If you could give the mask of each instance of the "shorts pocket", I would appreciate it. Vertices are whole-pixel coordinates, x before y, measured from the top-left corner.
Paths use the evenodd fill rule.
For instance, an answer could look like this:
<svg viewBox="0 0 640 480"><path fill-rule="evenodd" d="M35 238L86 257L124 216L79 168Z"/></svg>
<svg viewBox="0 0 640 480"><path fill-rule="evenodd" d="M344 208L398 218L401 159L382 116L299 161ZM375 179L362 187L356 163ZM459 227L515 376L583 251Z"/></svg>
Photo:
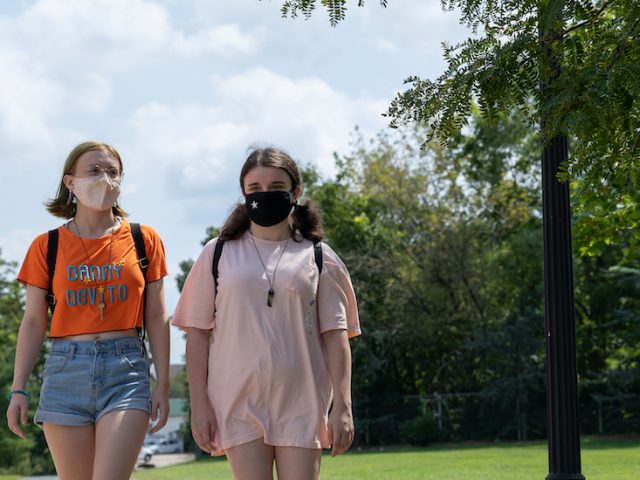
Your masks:
<svg viewBox="0 0 640 480"><path fill-rule="evenodd" d="M147 358L143 356L139 353L129 353L121 357L121 361L124 365L133 370L140 371L144 371L148 369L149 365Z"/></svg>
<svg viewBox="0 0 640 480"><path fill-rule="evenodd" d="M68 358L66 355L49 355L45 363L43 375L46 376L54 374L61 371L67 364Z"/></svg>

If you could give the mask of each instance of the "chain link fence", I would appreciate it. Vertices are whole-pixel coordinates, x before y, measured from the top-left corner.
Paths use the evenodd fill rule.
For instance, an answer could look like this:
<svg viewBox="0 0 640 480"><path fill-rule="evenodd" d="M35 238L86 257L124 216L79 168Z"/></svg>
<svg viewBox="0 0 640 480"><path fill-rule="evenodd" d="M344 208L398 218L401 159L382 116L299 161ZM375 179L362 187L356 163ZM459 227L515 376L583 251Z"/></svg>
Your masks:
<svg viewBox="0 0 640 480"><path fill-rule="evenodd" d="M424 438L424 444L440 441L465 441L470 440L489 441L499 439L523 441L546 438L546 397L544 392L532 395L515 395L509 398L498 398L472 392L464 393L435 394L420 396L403 396L390 393L379 395L368 395L354 398L354 409L356 433L355 447L367 447L413 443L407 439ZM617 395L582 395L580 399L581 434L587 435L636 434L640 432L640 392Z"/></svg>

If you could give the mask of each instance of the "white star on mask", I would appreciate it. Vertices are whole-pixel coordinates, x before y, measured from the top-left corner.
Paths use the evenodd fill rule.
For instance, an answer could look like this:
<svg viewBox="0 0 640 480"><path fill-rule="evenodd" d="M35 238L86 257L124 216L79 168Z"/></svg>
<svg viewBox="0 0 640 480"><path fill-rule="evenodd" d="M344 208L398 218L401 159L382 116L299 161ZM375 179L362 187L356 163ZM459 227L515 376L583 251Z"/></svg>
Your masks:
<svg viewBox="0 0 640 480"><path fill-rule="evenodd" d="M253 209L257 209L258 207L258 203L255 201L254 200L251 204L251 206Z"/></svg>

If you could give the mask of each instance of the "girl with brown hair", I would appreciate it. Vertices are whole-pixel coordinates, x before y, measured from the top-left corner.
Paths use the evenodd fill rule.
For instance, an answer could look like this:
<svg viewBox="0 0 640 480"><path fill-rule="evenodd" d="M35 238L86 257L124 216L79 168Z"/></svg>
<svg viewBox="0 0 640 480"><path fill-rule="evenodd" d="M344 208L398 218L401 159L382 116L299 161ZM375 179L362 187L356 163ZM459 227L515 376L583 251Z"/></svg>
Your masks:
<svg viewBox="0 0 640 480"><path fill-rule="evenodd" d="M271 479L274 462L280 479L318 479L322 448L331 448L332 455L343 453L352 443L354 434L351 401L351 356L348 338L360 334L356 300L347 269L333 250L322 242L323 232L320 214L310 201L298 202L302 190L299 169L289 155L275 148L252 150L240 172L240 185L245 201L235 207L221 230L221 234L206 245L187 278L172 322L187 331L187 366L192 414L192 434L200 448L213 454L226 454L235 479ZM218 254L214 275L212 271L216 249L221 243L225 246Z"/></svg>

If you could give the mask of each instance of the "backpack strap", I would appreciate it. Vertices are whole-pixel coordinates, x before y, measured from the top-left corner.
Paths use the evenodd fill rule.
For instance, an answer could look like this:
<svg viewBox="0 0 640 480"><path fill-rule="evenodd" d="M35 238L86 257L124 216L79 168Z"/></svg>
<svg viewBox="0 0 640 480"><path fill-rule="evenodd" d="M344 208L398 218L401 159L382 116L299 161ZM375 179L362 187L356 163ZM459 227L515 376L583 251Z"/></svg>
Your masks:
<svg viewBox="0 0 640 480"><path fill-rule="evenodd" d="M131 232L134 242L139 264L145 280L145 287L146 285L146 270L149 265L149 261L146 255L146 250L142 233L141 228L139 223L130 223Z"/></svg>
<svg viewBox="0 0 640 480"><path fill-rule="evenodd" d="M221 255L225 240L218 238L216 242L212 264L212 273L214 280L214 284L215 290L217 293L218 283L218 276L219 274L218 267Z"/></svg>
<svg viewBox="0 0 640 480"><path fill-rule="evenodd" d="M149 265L149 260L147 259L146 250L142 233L141 228L139 223L130 223L130 227L138 259L138 263L142 272L145 284L143 291L143 296L144 302L142 320L142 328L140 332L140 336L144 347L144 341L146 336L146 332L144 324L144 319L147 297L146 299L147 289L146 290L147 283L146 276L147 268Z"/></svg>
<svg viewBox="0 0 640 480"><path fill-rule="evenodd" d="M213 258L212 265L212 273L214 281L214 286L216 293L218 286L218 278L219 272L218 267L224 244L225 240L218 238L215 245ZM314 245L314 259L320 275L322 273L323 263L323 254L322 249L321 242L315 242Z"/></svg>
<svg viewBox="0 0 640 480"><path fill-rule="evenodd" d="M315 242L314 245L314 256L315 262L317 266L319 274L323 273L322 272L323 266L323 254L322 249L321 242Z"/></svg>
<svg viewBox="0 0 640 480"><path fill-rule="evenodd" d="M56 303L56 299L53 293L53 288L52 286L57 257L58 243L59 233L58 229L53 229L48 232L48 238L47 261L49 279L48 280L47 303L51 313L53 315Z"/></svg>

